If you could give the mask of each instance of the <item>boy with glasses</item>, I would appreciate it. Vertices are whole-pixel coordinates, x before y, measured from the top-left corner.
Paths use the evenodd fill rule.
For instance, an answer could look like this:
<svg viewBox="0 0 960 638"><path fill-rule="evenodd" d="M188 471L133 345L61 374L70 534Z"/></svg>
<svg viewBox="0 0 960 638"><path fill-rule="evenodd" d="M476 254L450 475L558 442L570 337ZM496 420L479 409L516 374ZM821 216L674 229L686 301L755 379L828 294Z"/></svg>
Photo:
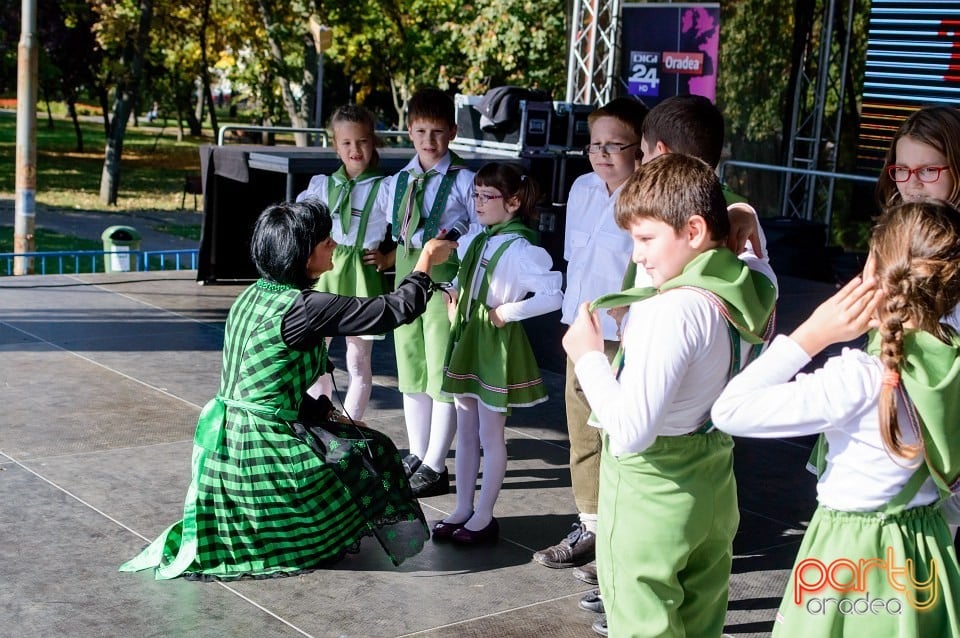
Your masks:
<svg viewBox="0 0 960 638"><path fill-rule="evenodd" d="M574 320L579 306L602 295L618 291L631 254L631 238L614 222L614 206L622 186L639 165L641 128L648 109L642 102L632 98L617 98L589 114L590 143L584 149L594 171L578 177L571 187L566 211L564 257L567 262L566 281L561 321L569 326ZM533 557L536 562L552 568L567 568L583 565L593 560L597 517L601 440L600 431L587 425L590 409L574 373L572 362L567 359L565 400L570 449L570 470L575 502L579 513L579 519L568 536L555 545L535 553ZM603 313L601 320L605 351L611 359L619 346L617 325L613 318ZM595 572L586 574L587 582L596 583Z"/></svg>

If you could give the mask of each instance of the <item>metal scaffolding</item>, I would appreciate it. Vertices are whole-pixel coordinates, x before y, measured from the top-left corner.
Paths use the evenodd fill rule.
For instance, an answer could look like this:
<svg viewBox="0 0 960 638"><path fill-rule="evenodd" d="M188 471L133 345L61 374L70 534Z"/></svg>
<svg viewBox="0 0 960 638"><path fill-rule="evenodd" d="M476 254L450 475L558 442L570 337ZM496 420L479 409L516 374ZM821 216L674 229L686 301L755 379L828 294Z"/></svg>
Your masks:
<svg viewBox="0 0 960 638"><path fill-rule="evenodd" d="M617 75L617 66L620 48L619 44L621 11L621 0L574 0L571 24L567 79L566 102L577 104L603 105L614 97L614 85Z"/></svg>
<svg viewBox="0 0 960 638"><path fill-rule="evenodd" d="M839 0L819 0L820 12L814 27L808 36L801 66L797 75L791 119L791 129L786 132L788 141L786 164L788 168L822 172L836 172L844 101L845 79L847 73L855 0L846 0L846 22L840 12ZM822 221L829 225L835 182L835 178L814 174L788 173L785 178L781 209L785 216ZM833 110L833 117L827 117L827 110Z"/></svg>

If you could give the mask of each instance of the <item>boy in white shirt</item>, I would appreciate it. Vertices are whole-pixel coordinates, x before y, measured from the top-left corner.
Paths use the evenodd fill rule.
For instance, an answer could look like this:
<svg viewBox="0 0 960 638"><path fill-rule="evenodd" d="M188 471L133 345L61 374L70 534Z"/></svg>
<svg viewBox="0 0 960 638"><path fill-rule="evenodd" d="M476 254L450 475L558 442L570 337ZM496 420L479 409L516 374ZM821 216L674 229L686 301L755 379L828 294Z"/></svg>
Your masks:
<svg viewBox="0 0 960 638"><path fill-rule="evenodd" d="M709 427L709 410L731 375L744 363L751 345L759 347L770 327L776 296L774 276L765 260L750 258L750 267L724 246L730 228L722 189L711 167L700 159L671 153L645 164L624 184L616 208L616 221L633 238L633 261L645 269L655 287L629 290L584 305L562 341L603 434L596 550L609 636L720 636L725 618L733 539L739 522L730 437ZM613 307L631 303L622 338L622 364L615 373L603 353L604 336L600 318L592 309Z"/></svg>
<svg viewBox="0 0 960 638"><path fill-rule="evenodd" d="M426 242L448 230L458 221L477 222L472 196L474 174L449 148L450 141L455 138L457 130L453 100L439 89L420 89L408 102L408 130L417 154L399 173L385 179L378 195L377 208L387 216L397 248L388 261L395 259L398 280L410 272ZM422 316L394 331L399 389L403 396L403 406L410 454L403 460L414 496L423 497L448 494L449 476L445 461L456 431L456 414L452 398L441 393L444 361L450 326L444 295L436 295ZM448 262L436 267L433 274L435 281L451 281L456 275L459 263L454 255Z"/></svg>
<svg viewBox="0 0 960 638"><path fill-rule="evenodd" d="M565 225L564 258L568 263L561 321L565 324L571 324L581 303L618 290L630 257L631 238L614 222L613 208L623 184L634 171L640 159L641 126L648 109L640 101L630 98L618 98L589 114L590 144L584 149L594 170L577 178L570 189ZM579 519L572 532L557 544L533 554L534 561L553 568L575 567L593 560L597 513L601 441L597 431L586 424L590 409L575 376L572 363L568 359L566 371L565 401L570 450L571 481ZM601 319L604 344L608 357L613 358L619 344L618 329L613 318L604 313Z"/></svg>

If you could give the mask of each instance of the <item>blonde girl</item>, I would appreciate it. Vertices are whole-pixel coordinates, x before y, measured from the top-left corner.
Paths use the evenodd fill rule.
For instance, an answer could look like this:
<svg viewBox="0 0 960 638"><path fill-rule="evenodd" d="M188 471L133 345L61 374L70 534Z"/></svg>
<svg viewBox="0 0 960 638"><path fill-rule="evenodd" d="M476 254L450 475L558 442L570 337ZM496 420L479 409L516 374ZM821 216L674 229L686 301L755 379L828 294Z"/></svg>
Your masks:
<svg viewBox="0 0 960 638"><path fill-rule="evenodd" d="M377 296L385 292L381 271L386 264L385 257L376 249L387 233L385 221L381 215L371 215L383 175L377 168L379 157L376 148L375 119L366 108L356 105L344 105L335 111L330 120L335 149L342 165L331 175L317 175L312 178L306 190L298 195L297 202L310 198L319 199L330 211L333 223L331 236L337 244L333 257L333 270L322 275L315 286L315 290L348 296L365 297ZM362 420L372 389L371 353L374 336L347 336L346 341L346 366L349 377L349 386L343 401L343 409L350 418ZM333 398L332 374L324 373L307 392L315 398L321 395Z"/></svg>

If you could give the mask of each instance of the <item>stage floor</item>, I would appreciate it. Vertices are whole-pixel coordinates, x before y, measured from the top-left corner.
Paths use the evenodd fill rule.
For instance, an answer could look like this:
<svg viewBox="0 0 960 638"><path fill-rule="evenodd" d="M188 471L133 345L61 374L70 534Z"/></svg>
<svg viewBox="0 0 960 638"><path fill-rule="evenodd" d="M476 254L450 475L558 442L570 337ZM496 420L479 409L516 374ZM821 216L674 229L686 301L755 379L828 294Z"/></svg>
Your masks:
<svg viewBox="0 0 960 638"><path fill-rule="evenodd" d="M242 286L198 286L195 272L5 277L0 283L0 559L0 634L22 638L126 636L386 637L399 636L501 637L548 636L590 638L594 615L578 608L580 595L592 588L574 579L570 570L551 570L531 561L531 553L563 538L576 516L570 486L561 374L546 373L552 400L534 408L516 411L507 422L509 466L496 512L502 531L498 544L481 549L428 542L423 552L396 569L371 541L333 568L287 578L220 583L154 580L150 573L122 574L116 569L180 516L189 479L192 436L197 415L218 387L224 317ZM742 522L737 539L726 632L734 636L767 636L807 520L814 509L814 478L803 470L812 441L738 441L736 467L741 493ZM366 421L403 446L405 439L390 338L374 347L375 388ZM783 281L779 318L782 331L789 329L833 289L825 284L792 279ZM452 494L420 501L429 520L438 520L453 509ZM342 364L342 345L335 341L334 361Z"/></svg>

